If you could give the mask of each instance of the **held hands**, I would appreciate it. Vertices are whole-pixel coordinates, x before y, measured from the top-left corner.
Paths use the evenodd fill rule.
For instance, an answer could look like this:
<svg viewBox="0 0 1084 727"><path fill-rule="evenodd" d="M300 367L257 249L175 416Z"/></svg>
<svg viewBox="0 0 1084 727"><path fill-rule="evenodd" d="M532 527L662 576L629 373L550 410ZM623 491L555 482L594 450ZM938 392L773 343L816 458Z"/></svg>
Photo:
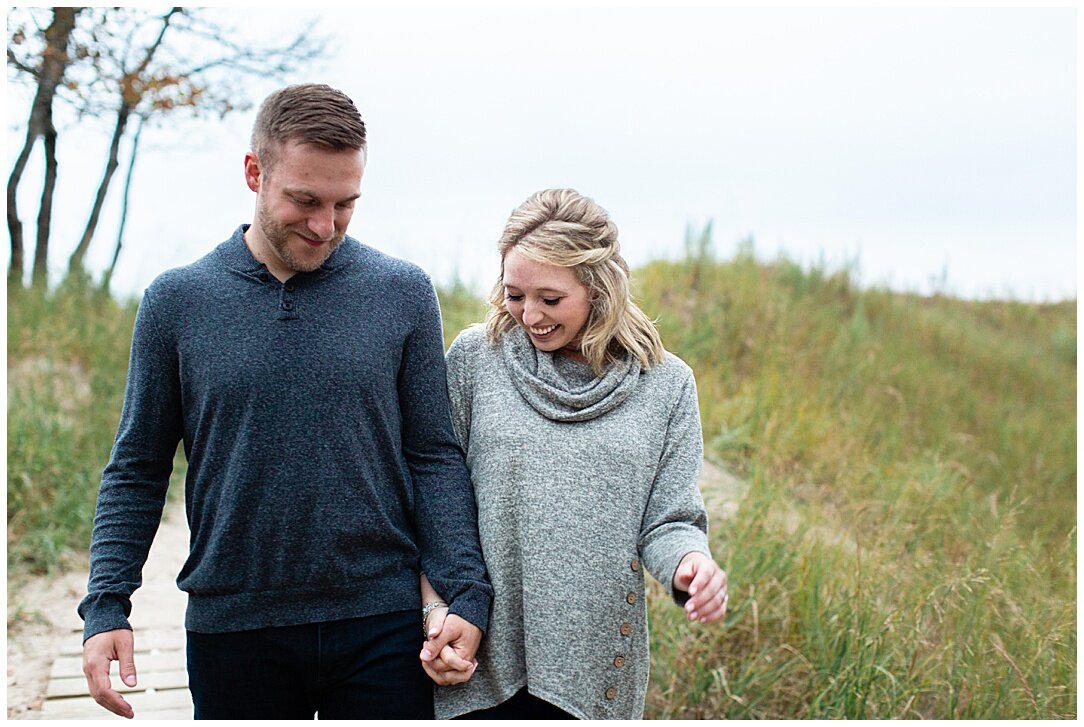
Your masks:
<svg viewBox="0 0 1084 727"><path fill-rule="evenodd" d="M728 597L727 575L711 558L699 552L694 551L686 554L679 563L673 578L673 589L686 592L691 596L685 604L686 612L690 620L707 623L724 617L727 611Z"/></svg>
<svg viewBox="0 0 1084 727"><path fill-rule="evenodd" d="M128 687L134 687L137 683L134 659L134 642L132 630L118 629L95 634L84 642L83 671L87 681L90 694L99 705L120 716L130 719L134 718L134 711L130 704L116 691L112 689L109 674L111 661L120 661L120 677Z"/></svg>
<svg viewBox="0 0 1084 727"><path fill-rule="evenodd" d="M469 622L454 614L448 616L447 607L433 609L427 620L428 639L420 655L423 669L437 685L447 685L463 683L470 679L477 665L477 661L474 657L482 638L481 630Z"/></svg>

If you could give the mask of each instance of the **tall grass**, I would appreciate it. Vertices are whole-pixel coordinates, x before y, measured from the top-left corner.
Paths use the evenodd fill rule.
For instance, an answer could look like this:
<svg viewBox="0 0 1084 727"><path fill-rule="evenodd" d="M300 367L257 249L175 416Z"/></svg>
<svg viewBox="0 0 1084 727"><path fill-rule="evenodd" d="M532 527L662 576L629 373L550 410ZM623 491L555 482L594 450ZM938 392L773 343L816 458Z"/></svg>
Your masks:
<svg viewBox="0 0 1084 727"><path fill-rule="evenodd" d="M8 573L49 570L58 566L65 557L72 557L71 548L89 538L98 483L112 442L122 400L128 348L135 311L84 285L63 286L53 295L34 290L11 289L8 296Z"/></svg>
<svg viewBox="0 0 1084 727"><path fill-rule="evenodd" d="M664 342L696 370L708 453L750 479L750 491L734 519L714 527L711 542L732 579L731 613L722 629L689 626L660 598L652 602L654 669L648 714L655 717L882 718L896 717L1049 718L1076 716L1076 433L1075 302L1046 306L1004 302L980 303L854 288L846 271L804 270L789 261L759 264L748 247L726 264L701 253L679 262L655 262L638 271L638 290L646 311L658 316Z"/></svg>
<svg viewBox="0 0 1084 727"><path fill-rule="evenodd" d="M134 302L120 303L90 284L71 279L54 291L12 288L8 294L8 437L7 548L9 583L17 583L27 575L85 563L99 483L112 446L123 400L129 351L136 306ZM182 455L175 466L175 480L183 480L184 462Z"/></svg>
<svg viewBox="0 0 1084 727"><path fill-rule="evenodd" d="M438 289L442 318L445 346L446 350L461 331L473 323L483 321L487 310L487 305L483 299L473 291L457 276L451 284Z"/></svg>

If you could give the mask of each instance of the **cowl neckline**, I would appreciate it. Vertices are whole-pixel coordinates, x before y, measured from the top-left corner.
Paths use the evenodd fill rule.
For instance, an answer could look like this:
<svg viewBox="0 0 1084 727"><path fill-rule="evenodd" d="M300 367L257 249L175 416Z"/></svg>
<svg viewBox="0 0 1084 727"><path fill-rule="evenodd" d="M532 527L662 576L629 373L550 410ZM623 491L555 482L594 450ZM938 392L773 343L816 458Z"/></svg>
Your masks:
<svg viewBox="0 0 1084 727"><path fill-rule="evenodd" d="M505 332L500 341L501 353L514 386L524 399L537 411L548 419L561 422L578 422L590 420L609 412L624 402L634 390L639 378L641 364L638 358L627 354L623 360L609 365L601 377L595 375L589 366L573 361L562 355L541 351L535 348L522 328L517 326Z"/></svg>

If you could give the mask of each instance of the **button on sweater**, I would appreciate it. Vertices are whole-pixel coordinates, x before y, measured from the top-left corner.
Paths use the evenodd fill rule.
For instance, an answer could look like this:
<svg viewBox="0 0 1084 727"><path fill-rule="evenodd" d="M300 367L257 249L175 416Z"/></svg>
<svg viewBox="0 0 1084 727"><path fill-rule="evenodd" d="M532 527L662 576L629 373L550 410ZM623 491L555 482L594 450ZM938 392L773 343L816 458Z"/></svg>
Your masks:
<svg viewBox="0 0 1084 727"><path fill-rule="evenodd" d="M449 417L440 317L432 284L420 269L347 238L320 268L280 283L248 252L242 228L197 263L161 274L147 289L137 313L124 406L110 461L103 474L92 536L89 593L78 608L85 621L84 638L105 630L129 627L130 601L160 519L178 440L188 460L184 500L191 532L190 553L177 582L189 594L186 628L211 633L327 621L419 608L418 572L422 568L458 614L485 630L491 596L477 537L475 501Z"/></svg>
<svg viewBox="0 0 1084 727"><path fill-rule="evenodd" d="M582 719L642 718L649 664L644 568L660 581L673 596L672 579L680 559L691 550L708 554L706 512L696 483L703 453L695 384L691 369L672 353L647 372L631 357L596 377L588 366L534 348L521 328L511 329L494 345L479 325L460 333L447 355L453 423L464 450L478 502L481 543L495 592L489 631L478 653L479 667L466 684L436 688L436 714L443 719L500 704L526 685L529 692Z"/></svg>

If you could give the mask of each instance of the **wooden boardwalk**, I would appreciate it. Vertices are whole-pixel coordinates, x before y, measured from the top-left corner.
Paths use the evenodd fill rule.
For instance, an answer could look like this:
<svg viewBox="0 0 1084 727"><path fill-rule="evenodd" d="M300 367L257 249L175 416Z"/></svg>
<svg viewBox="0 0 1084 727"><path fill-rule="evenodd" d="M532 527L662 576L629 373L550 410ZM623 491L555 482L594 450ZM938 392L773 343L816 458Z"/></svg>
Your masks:
<svg viewBox="0 0 1084 727"><path fill-rule="evenodd" d="M134 630L135 658L138 682L135 688L126 687L120 680L115 661L111 675L112 687L123 694L135 710L135 719L172 719L191 720L193 716L192 702L187 686L184 620L186 597L177 587L175 581L188 553L188 532L183 513L183 503L170 503L165 521L159 529L143 572L144 584L134 595L131 622ZM70 626L66 629L59 655L53 664L45 697L40 714L40 719L124 719L98 706L89 695L82 671L82 624L72 603Z"/></svg>

